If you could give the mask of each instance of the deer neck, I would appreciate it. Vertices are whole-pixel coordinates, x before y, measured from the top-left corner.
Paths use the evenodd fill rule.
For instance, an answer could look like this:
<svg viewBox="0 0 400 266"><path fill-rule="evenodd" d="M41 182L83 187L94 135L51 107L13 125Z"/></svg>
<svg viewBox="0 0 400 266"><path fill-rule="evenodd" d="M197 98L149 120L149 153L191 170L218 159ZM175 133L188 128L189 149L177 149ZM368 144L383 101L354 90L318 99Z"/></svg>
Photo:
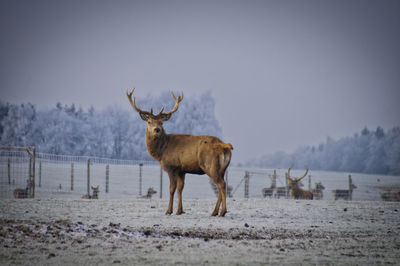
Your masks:
<svg viewBox="0 0 400 266"><path fill-rule="evenodd" d="M160 161L161 161L162 155L165 149L168 138L168 135L164 133L157 137L155 137L147 131L146 132L146 143L147 149L149 153L155 160Z"/></svg>

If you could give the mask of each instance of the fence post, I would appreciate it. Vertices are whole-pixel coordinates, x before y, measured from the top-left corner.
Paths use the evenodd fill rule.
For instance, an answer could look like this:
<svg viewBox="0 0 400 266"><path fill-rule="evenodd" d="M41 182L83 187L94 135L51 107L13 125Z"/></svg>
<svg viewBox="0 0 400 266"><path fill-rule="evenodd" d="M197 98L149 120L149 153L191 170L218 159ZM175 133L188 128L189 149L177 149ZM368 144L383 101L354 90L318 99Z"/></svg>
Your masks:
<svg viewBox="0 0 400 266"><path fill-rule="evenodd" d="M161 166L160 167L160 194L159 192L160 196L160 200L162 198L162 194L163 184L162 180L163 176L163 170Z"/></svg>
<svg viewBox="0 0 400 266"><path fill-rule="evenodd" d="M74 163L71 163L71 186L70 188L72 192L74 189Z"/></svg>
<svg viewBox="0 0 400 266"><path fill-rule="evenodd" d="M33 189L32 196L34 199L35 195L35 179L36 173L35 175L36 167L36 149L37 148L33 147L33 170L32 168L33 172Z"/></svg>
<svg viewBox="0 0 400 266"><path fill-rule="evenodd" d="M11 161L9 157L8 160L8 183L11 184Z"/></svg>
<svg viewBox="0 0 400 266"><path fill-rule="evenodd" d="M31 156L29 159L29 160L28 179L28 184L32 184L33 185L29 185L29 191L28 189L29 197L30 197L34 198L33 183L34 185L32 171L33 165L33 161Z"/></svg>
<svg viewBox="0 0 400 266"><path fill-rule="evenodd" d="M143 164L141 162L139 165L139 196L142 196L142 168Z"/></svg>
<svg viewBox="0 0 400 266"><path fill-rule="evenodd" d="M308 190L311 191L311 175L309 175L308 178Z"/></svg>
<svg viewBox="0 0 400 266"><path fill-rule="evenodd" d="M351 175L348 176L349 191L349 199L351 202L352 198L352 182Z"/></svg>
<svg viewBox="0 0 400 266"><path fill-rule="evenodd" d="M246 171L245 174L244 179L245 183L244 188L244 196L245 198L249 198L249 181L250 175L248 171Z"/></svg>
<svg viewBox="0 0 400 266"><path fill-rule="evenodd" d="M88 159L87 166L87 194L89 197L90 193L90 159Z"/></svg>
<svg viewBox="0 0 400 266"><path fill-rule="evenodd" d="M285 176L285 195L286 193L285 198L288 199L289 194L288 179L288 174L286 171Z"/></svg>
<svg viewBox="0 0 400 266"><path fill-rule="evenodd" d="M42 173L42 164L40 160L39 165L39 187L41 187L41 183Z"/></svg>
<svg viewBox="0 0 400 266"><path fill-rule="evenodd" d="M272 177L271 187L270 185L271 188L275 188L276 186L277 174L275 169Z"/></svg>
<svg viewBox="0 0 400 266"><path fill-rule="evenodd" d="M109 191L109 166L107 163L106 168L106 193L110 192Z"/></svg>
<svg viewBox="0 0 400 266"><path fill-rule="evenodd" d="M29 180L33 179L32 178L32 158L29 158L29 165L28 172Z"/></svg>

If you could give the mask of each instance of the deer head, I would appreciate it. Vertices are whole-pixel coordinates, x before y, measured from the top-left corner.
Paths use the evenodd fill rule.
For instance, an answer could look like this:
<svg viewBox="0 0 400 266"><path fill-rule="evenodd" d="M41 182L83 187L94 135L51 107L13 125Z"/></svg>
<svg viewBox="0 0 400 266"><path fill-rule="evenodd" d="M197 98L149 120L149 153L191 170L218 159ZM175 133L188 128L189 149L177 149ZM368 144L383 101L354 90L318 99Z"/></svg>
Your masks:
<svg viewBox="0 0 400 266"><path fill-rule="evenodd" d="M135 88L133 88L129 93L128 89L126 93L132 108L138 112L142 120L148 123L147 124L146 132L154 137L158 137L165 134L163 127L163 122L167 121L171 118L172 114L178 110L179 104L183 98L183 93L177 99L172 91L171 93L173 98L175 102L175 104L172 110L168 112L164 112L164 106L158 114L153 114L153 110L151 107L150 112L144 111L138 108L135 103L135 97L132 98Z"/></svg>
<svg viewBox="0 0 400 266"><path fill-rule="evenodd" d="M287 177L289 182L289 187L299 187L299 183L301 179L302 179L307 175L308 171L309 170L307 166L305 166L306 170L306 171L303 176L302 176L298 178L291 178L290 173L290 169L291 171L292 165L289 169L288 167Z"/></svg>

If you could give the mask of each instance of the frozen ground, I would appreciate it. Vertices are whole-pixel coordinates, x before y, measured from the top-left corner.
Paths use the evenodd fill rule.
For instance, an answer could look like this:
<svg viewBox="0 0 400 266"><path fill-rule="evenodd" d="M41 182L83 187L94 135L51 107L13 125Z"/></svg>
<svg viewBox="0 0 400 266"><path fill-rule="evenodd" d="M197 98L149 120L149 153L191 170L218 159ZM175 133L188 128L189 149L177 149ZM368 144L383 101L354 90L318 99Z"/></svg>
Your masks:
<svg viewBox="0 0 400 266"><path fill-rule="evenodd" d="M356 202L338 201L305 201L265 199L228 199L228 212L226 217L209 217L217 199L183 199L185 214L166 216L167 199L114 199L108 200L40 199L4 200L0 201L0 265L52 265L56 264L81 265L96 264L149 265L233 265L282 264L296 265L303 264L333 265L399 264L400 254L400 203L369 201Z"/></svg>

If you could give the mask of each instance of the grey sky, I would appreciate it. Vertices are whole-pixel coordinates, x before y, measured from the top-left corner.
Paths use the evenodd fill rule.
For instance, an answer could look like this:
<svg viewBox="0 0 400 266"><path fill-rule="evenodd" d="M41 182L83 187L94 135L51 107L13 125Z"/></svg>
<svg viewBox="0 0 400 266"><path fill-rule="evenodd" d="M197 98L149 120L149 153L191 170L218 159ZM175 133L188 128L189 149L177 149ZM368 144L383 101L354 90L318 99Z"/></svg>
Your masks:
<svg viewBox="0 0 400 266"><path fill-rule="evenodd" d="M235 163L279 150L292 151L300 145L321 143L328 136L335 138L351 135L365 126L374 129L378 126L389 128L400 124L400 1L198 1L8 1L0 0L0 78L1 100L16 103L31 102L39 106L53 106L58 102L100 108L114 104L130 107L124 94L126 88L136 87L136 94L142 96L167 90L183 91L187 95L195 95L197 91L211 90L216 100L216 115L223 129L224 141L233 143Z"/></svg>

